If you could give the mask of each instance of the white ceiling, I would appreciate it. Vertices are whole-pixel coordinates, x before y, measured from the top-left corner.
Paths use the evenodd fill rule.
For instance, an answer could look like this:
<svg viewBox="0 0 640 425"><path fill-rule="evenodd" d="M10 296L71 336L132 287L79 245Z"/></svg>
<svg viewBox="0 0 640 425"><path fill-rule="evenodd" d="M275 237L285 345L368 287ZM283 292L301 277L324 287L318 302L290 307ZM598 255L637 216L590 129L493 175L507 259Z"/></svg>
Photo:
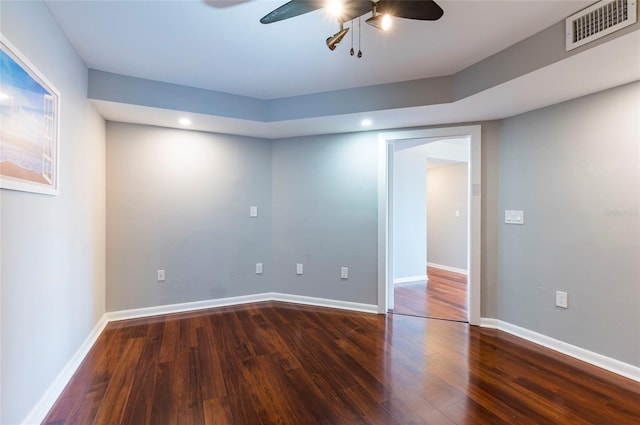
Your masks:
<svg viewBox="0 0 640 425"><path fill-rule="evenodd" d="M260 24L258 19L287 0L259 0L229 1L231 7L214 7L206 3L218 3L226 0L138 1L73 1L45 0L51 12L89 68L136 77L264 99L274 99L297 95L453 74L561 21L595 1L565 0L436 0L445 11L443 18L436 22L396 19L392 33L383 33L362 24L362 60L348 55L351 42L349 36L331 53L323 41L338 30L338 24L327 19L322 10L270 25ZM190 129L276 139L285 137L483 121L504 118L634 81L640 80L640 31L635 31L452 103L448 103L301 119L264 122L97 100L92 101L106 120L180 128L178 118L187 115L192 121ZM374 124L364 130L359 124L363 118L371 119Z"/></svg>
<svg viewBox="0 0 640 425"><path fill-rule="evenodd" d="M453 74L560 21L593 2L578 0L463 1L437 0L446 13L436 22L395 19L392 32L384 33L362 23L362 59L348 55L351 42L349 34L333 53L325 46L325 39L337 31L339 25L331 20L320 10L270 25L259 24L259 19L286 0L253 0L226 7L214 7L202 0L163 1L68 1L49 0L47 6L89 68L137 77L267 99Z"/></svg>
<svg viewBox="0 0 640 425"><path fill-rule="evenodd" d="M192 121L191 129L212 132L228 133L273 139L306 135L363 131L360 121L366 117L374 122L369 130L438 125L500 119L628 83L640 79L640 31L635 31L584 52L458 101L452 103L334 116L329 116L267 123L192 113L186 114L172 110L102 101L93 101L106 120L179 128L178 118L187 114Z"/></svg>

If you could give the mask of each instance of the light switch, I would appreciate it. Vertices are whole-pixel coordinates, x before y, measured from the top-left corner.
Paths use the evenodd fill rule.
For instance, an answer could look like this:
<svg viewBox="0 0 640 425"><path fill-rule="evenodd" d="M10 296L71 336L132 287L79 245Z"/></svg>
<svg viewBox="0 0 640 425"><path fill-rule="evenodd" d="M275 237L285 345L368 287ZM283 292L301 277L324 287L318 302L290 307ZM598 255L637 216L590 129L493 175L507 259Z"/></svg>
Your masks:
<svg viewBox="0 0 640 425"><path fill-rule="evenodd" d="M299 263L297 263L296 266L296 274L301 275L303 274L303 264Z"/></svg>
<svg viewBox="0 0 640 425"><path fill-rule="evenodd" d="M524 224L524 211L514 210L505 210L505 223L508 224L520 224L520 225Z"/></svg>
<svg viewBox="0 0 640 425"><path fill-rule="evenodd" d="M568 308L568 293L563 291L557 291L556 289L555 295L556 293L556 298L555 305L558 307L564 308Z"/></svg>
<svg viewBox="0 0 640 425"><path fill-rule="evenodd" d="M254 218L258 216L258 207L256 206L250 206L250 217L254 217Z"/></svg>
<svg viewBox="0 0 640 425"><path fill-rule="evenodd" d="M256 263L256 274L262 274L263 272L263 263Z"/></svg>
<svg viewBox="0 0 640 425"><path fill-rule="evenodd" d="M455 210L455 217L458 218L461 216L460 210Z"/></svg>
<svg viewBox="0 0 640 425"><path fill-rule="evenodd" d="M348 267L341 267L340 272L340 278L344 280L349 278L349 271Z"/></svg>

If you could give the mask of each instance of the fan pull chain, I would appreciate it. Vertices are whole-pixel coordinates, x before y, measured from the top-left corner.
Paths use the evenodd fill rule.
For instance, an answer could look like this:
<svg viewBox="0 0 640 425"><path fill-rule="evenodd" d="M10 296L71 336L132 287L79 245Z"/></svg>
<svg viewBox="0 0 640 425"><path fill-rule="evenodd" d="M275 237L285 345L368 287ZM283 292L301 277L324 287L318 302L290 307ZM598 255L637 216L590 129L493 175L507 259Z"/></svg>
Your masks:
<svg viewBox="0 0 640 425"><path fill-rule="evenodd" d="M354 20L352 20L351 23L351 44L350 55L353 56L354 56L354 50L353 46L354 38L353 32L354 24Z"/></svg>
<svg viewBox="0 0 640 425"><path fill-rule="evenodd" d="M363 57L362 56L362 54L360 46L361 46L361 17L358 17L358 48L359 48L357 56L359 58Z"/></svg>

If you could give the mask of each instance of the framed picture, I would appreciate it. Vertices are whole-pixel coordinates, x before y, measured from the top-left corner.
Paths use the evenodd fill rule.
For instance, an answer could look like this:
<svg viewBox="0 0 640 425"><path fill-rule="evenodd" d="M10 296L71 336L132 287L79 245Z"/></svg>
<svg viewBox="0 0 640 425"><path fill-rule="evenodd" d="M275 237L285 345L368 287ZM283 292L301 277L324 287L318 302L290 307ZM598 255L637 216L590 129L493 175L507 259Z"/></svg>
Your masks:
<svg viewBox="0 0 640 425"><path fill-rule="evenodd" d="M54 195L58 193L59 116L60 96L58 90L0 33L0 188Z"/></svg>

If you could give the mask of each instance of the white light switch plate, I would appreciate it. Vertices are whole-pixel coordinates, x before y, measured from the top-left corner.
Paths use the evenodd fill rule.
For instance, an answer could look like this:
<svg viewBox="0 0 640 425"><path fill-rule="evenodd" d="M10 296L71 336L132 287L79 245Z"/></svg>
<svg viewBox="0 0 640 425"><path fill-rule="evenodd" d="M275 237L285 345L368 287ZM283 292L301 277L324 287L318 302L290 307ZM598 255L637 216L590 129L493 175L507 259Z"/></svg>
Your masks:
<svg viewBox="0 0 640 425"><path fill-rule="evenodd" d="M258 207L256 206L250 206L250 217L257 217L258 215Z"/></svg>
<svg viewBox="0 0 640 425"><path fill-rule="evenodd" d="M157 281L160 282L165 281L165 270L157 270Z"/></svg>
<svg viewBox="0 0 640 425"><path fill-rule="evenodd" d="M524 211L516 210L505 210L505 223L508 224L520 224L520 225L524 224Z"/></svg>
<svg viewBox="0 0 640 425"><path fill-rule="evenodd" d="M296 274L301 275L303 274L303 264L299 263L297 264L296 265Z"/></svg>
<svg viewBox="0 0 640 425"><path fill-rule="evenodd" d="M348 267L341 267L340 275L341 279L348 279L349 271Z"/></svg>
<svg viewBox="0 0 640 425"><path fill-rule="evenodd" d="M263 263L256 263L256 274L262 274L263 272Z"/></svg>
<svg viewBox="0 0 640 425"><path fill-rule="evenodd" d="M556 301L555 303L557 307L566 308L568 308L568 293L566 292L561 291L557 291L555 292L556 296Z"/></svg>

